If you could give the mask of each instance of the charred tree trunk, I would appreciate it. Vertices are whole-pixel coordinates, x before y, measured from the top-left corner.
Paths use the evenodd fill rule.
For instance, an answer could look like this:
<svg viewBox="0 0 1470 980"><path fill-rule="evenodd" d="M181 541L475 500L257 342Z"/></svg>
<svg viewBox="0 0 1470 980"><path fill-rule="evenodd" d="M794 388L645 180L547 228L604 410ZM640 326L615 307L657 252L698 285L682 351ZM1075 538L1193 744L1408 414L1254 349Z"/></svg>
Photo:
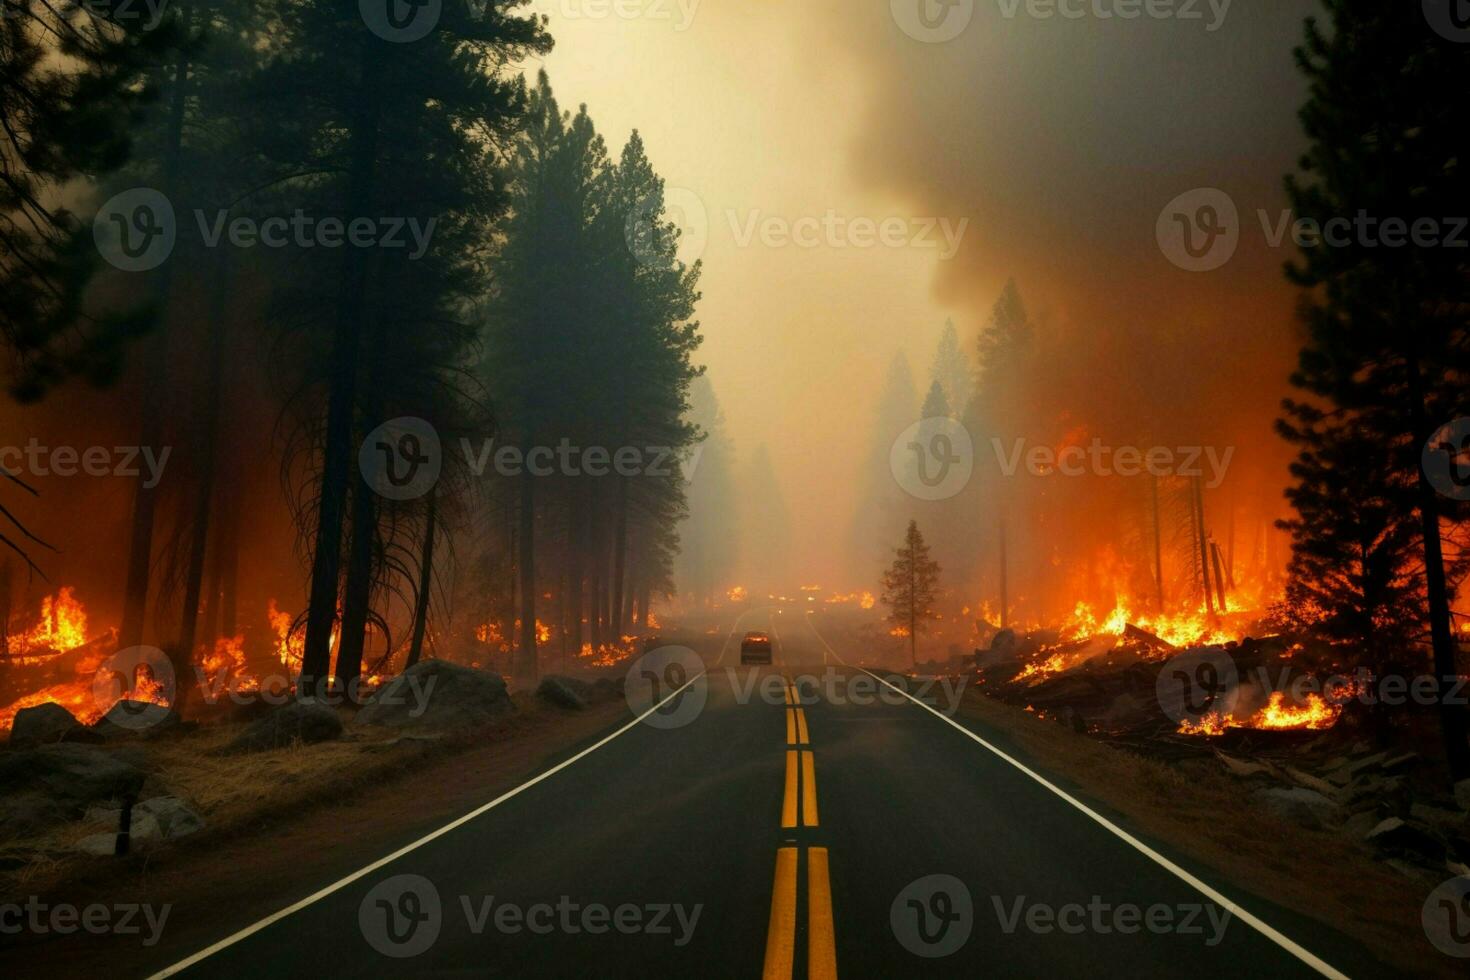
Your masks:
<svg viewBox="0 0 1470 980"><path fill-rule="evenodd" d="M1199 548L1198 557L1206 611L1210 617L1215 617L1215 607L1212 593L1209 552L1205 524L1201 483L1199 477L1193 477L1192 482L1193 498L1193 507Z"/></svg>
<svg viewBox="0 0 1470 980"><path fill-rule="evenodd" d="M421 567L416 602L413 631L410 646L405 663L405 669L414 666L421 658L430 606L433 574L433 560L437 518L437 494L430 493L428 501L421 557Z"/></svg>
<svg viewBox="0 0 1470 980"><path fill-rule="evenodd" d="M211 502L214 494L224 352L224 324L226 312L228 273L227 251L220 250L215 278L212 286L207 386L200 432L200 483L197 487L181 623L178 656L185 666L191 664L195 647L210 525ZM178 685L175 709L182 710L183 701L191 684Z"/></svg>
<svg viewBox="0 0 1470 980"><path fill-rule="evenodd" d="M623 636L625 584L625 569L628 528L628 479L620 476L618 486L617 514L613 550L612 590L610 598L611 632L615 642Z"/></svg>
<svg viewBox="0 0 1470 980"><path fill-rule="evenodd" d="M119 632L119 647L124 649L142 644L152 565L152 544L157 502L157 486L147 486L147 478L140 475L135 483L122 621ZM162 429L162 408L160 400L166 387L163 375L167 362L168 309L172 288L174 261L165 261L157 272L153 294L160 321L142 350L145 377L138 446L157 450ZM190 60L182 52L174 69L170 98L167 141L163 165L162 194L173 200L177 195L187 101L187 88ZM183 18L183 30L188 33L191 17L186 8Z"/></svg>
<svg viewBox="0 0 1470 980"><path fill-rule="evenodd" d="M1217 542L1211 541L1210 545L1219 609L1222 614L1228 612L1227 595L1222 567L1221 550Z"/></svg>
<svg viewBox="0 0 1470 980"><path fill-rule="evenodd" d="M361 674L366 638L366 629L370 608L377 534L378 505L375 494L362 479L353 481L351 524L348 565L343 592L342 617L335 673L336 683L343 689Z"/></svg>
<svg viewBox="0 0 1470 980"><path fill-rule="evenodd" d="M536 615L536 590L534 570L534 538L535 506L534 477L527 473L521 480L520 520L518 540L520 588L520 643L517 649L515 668L515 676L523 682L535 681L538 673Z"/></svg>
<svg viewBox="0 0 1470 980"><path fill-rule="evenodd" d="M367 277L367 254L363 248L344 249L344 264L334 324L324 451L303 658L298 694L309 694L330 669L332 627L336 619L344 519L353 457L351 446L357 390L357 377ZM356 101L352 115L346 214L369 215L373 192L379 137L378 73L370 62L371 43L365 38L360 43Z"/></svg>
<svg viewBox="0 0 1470 980"><path fill-rule="evenodd" d="M1440 523L1440 501L1423 466L1416 465L1416 485L1423 543L1425 575L1434 666L1438 682L1438 697L1441 728L1451 782L1470 777L1470 746L1467 742L1466 708L1451 697L1460 684L1444 563ZM1424 403L1424 384L1417 355L1411 352L1407 358L1408 392L1411 404L1411 420L1415 446L1427 445L1437 429L1428 421Z"/></svg>
<svg viewBox="0 0 1470 980"><path fill-rule="evenodd" d="M567 589L567 601L570 609L569 624L573 656L581 656L583 644L583 611L585 607L584 591L585 587L584 559L585 537L585 506L580 487L575 487L569 496L569 531L570 539L568 553L569 575Z"/></svg>
<svg viewBox="0 0 1470 980"><path fill-rule="evenodd" d="M1165 607L1164 575L1162 565L1161 516L1159 500L1158 476L1151 476L1151 495L1153 527L1153 543L1155 578L1157 606L1159 612L1163 614Z"/></svg>
<svg viewBox="0 0 1470 980"><path fill-rule="evenodd" d="M1008 628L1009 618L1008 587L1007 523L1003 504L998 521L999 546L1000 630Z"/></svg>

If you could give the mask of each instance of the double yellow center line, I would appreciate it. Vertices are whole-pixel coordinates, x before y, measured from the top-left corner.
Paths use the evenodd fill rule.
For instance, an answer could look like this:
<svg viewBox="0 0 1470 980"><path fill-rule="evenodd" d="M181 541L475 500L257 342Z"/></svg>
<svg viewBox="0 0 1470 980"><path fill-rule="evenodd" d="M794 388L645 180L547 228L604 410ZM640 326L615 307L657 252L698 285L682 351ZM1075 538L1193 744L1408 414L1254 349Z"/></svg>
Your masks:
<svg viewBox="0 0 1470 980"><path fill-rule="evenodd" d="M788 680L785 691L787 748L781 824L783 829L797 829L799 808L801 828L815 828L819 825L814 757L813 750L798 748L810 744L806 717L795 689ZM791 980L795 964L800 847L788 846L778 848L763 976L767 980ZM810 847L806 849L807 893L807 977L834 980L837 975L828 848Z"/></svg>

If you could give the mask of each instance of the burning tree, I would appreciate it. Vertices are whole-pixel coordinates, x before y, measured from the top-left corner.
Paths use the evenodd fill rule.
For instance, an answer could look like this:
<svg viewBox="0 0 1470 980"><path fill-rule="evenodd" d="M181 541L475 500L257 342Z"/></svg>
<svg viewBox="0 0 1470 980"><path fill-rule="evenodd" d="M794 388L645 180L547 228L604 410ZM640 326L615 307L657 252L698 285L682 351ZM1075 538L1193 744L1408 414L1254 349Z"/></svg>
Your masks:
<svg viewBox="0 0 1470 980"><path fill-rule="evenodd" d="M928 621L939 617L934 607L940 566L930 558L929 549L915 521L911 520L908 525L903 546L895 550L896 558L883 577L883 602L890 607L889 621L898 629L906 631L911 651L911 665L916 665L916 642L919 631L926 628Z"/></svg>
<svg viewBox="0 0 1470 980"><path fill-rule="evenodd" d="M1437 494L1420 464L1422 449L1441 424L1470 411L1467 268L1464 250L1426 244L1422 228L1441 228L1444 216L1470 214L1470 195L1462 171L1470 145L1459 88L1470 67L1470 48L1442 40L1425 27L1419 5L1383 5L1372 0L1327 0L1330 31L1310 19L1296 61L1313 86L1300 116L1311 144L1288 188L1298 218L1352 231L1303 250L1287 275L1304 289L1302 315L1309 337L1291 382L1314 398L1315 405L1287 401L1283 433L1301 446L1292 498L1301 516L1292 523L1298 591L1319 595L1339 624L1355 618L1357 631L1375 630L1385 614L1412 604L1418 636L1428 633L1441 689L1447 691L1458 673L1450 607L1453 589L1444 554L1444 525L1460 527L1465 515L1455 502ZM1440 703L1445 749L1453 779L1470 777L1465 711L1445 700ZM1403 592L1403 540L1413 533L1424 588ZM1360 570L1346 580L1327 577L1323 562L1346 561ZM1353 495L1363 506L1323 506L1327 495ZM1398 247L1390 247L1391 222L1403 225Z"/></svg>

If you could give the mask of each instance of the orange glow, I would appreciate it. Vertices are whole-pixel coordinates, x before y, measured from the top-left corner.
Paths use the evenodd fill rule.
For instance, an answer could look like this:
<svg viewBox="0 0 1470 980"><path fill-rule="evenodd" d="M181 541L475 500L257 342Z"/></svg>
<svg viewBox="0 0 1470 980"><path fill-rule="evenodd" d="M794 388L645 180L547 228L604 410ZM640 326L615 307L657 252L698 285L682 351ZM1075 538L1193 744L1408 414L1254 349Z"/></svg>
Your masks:
<svg viewBox="0 0 1470 980"><path fill-rule="evenodd" d="M54 595L42 599L39 622L29 630L11 639L12 649L24 654L32 650L67 652L87 643L87 617L84 607L75 597L73 587L64 586Z"/></svg>
<svg viewBox="0 0 1470 980"><path fill-rule="evenodd" d="M1269 730L1326 730L1334 726L1343 710L1341 704L1332 704L1318 694L1308 694L1305 705L1288 704L1285 693L1277 691L1271 694L1266 705L1247 719L1243 720L1214 713L1206 714L1197 725L1186 720L1177 729L1179 734L1212 736L1222 734L1229 728Z"/></svg>
<svg viewBox="0 0 1470 980"><path fill-rule="evenodd" d="M727 596L730 601L735 602L739 602L744 601L747 597L747 590L742 586L735 586L728 591Z"/></svg>

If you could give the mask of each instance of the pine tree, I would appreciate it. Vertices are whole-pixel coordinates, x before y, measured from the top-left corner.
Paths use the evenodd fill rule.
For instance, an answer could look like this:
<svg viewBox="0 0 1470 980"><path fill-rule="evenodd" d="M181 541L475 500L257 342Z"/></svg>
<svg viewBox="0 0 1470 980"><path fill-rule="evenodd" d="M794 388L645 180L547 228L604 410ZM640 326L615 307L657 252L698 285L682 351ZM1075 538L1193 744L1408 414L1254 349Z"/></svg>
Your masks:
<svg viewBox="0 0 1470 980"><path fill-rule="evenodd" d="M883 601L891 610L887 621L907 632L911 651L911 667L917 664L916 648L917 636L937 614L933 607L936 599L940 566L930 558L930 551L915 521L910 520L903 546L895 550L895 559L883 576Z"/></svg>
<svg viewBox="0 0 1470 980"><path fill-rule="evenodd" d="M952 320L947 319L935 355L931 371L933 379L942 386L947 403L955 413L962 412L972 396L974 383L970 362L959 342L958 334Z"/></svg>
<svg viewBox="0 0 1470 980"><path fill-rule="evenodd" d="M1295 500L1307 507L1295 532L1299 573L1317 573L1315 555L1363 533L1354 523L1371 520L1374 540L1386 535L1377 559L1380 597L1400 607L1397 535L1416 526L1425 590L1416 618L1421 638L1427 632L1442 691L1448 691L1458 673L1450 610L1453 582L1447 572L1442 535L1463 525L1463 507L1437 495L1420 466L1421 450L1438 427L1470 409L1470 336L1467 332L1470 287L1465 250L1426 244L1407 230L1428 227L1446 235L1445 216L1470 214L1470 187L1461 171L1470 151L1470 132L1461 91L1470 71L1470 47L1443 40L1426 28L1418 5L1376 3L1371 0L1326 0L1329 28L1309 18L1296 61L1312 87L1300 117L1311 144L1287 186L1297 217L1334 230L1335 240L1304 248L1287 275L1304 290L1301 310L1309 338L1291 382L1310 395L1313 405L1287 401L1284 433L1302 446ZM1464 709L1443 699L1440 712L1446 754L1453 779L1470 776ZM1351 494L1383 510L1311 510L1312 502L1328 493ZM1353 605L1355 586L1332 589L1328 613ZM1389 221L1402 222L1405 235L1392 247ZM1351 454L1367 442L1376 447L1361 460Z"/></svg>

